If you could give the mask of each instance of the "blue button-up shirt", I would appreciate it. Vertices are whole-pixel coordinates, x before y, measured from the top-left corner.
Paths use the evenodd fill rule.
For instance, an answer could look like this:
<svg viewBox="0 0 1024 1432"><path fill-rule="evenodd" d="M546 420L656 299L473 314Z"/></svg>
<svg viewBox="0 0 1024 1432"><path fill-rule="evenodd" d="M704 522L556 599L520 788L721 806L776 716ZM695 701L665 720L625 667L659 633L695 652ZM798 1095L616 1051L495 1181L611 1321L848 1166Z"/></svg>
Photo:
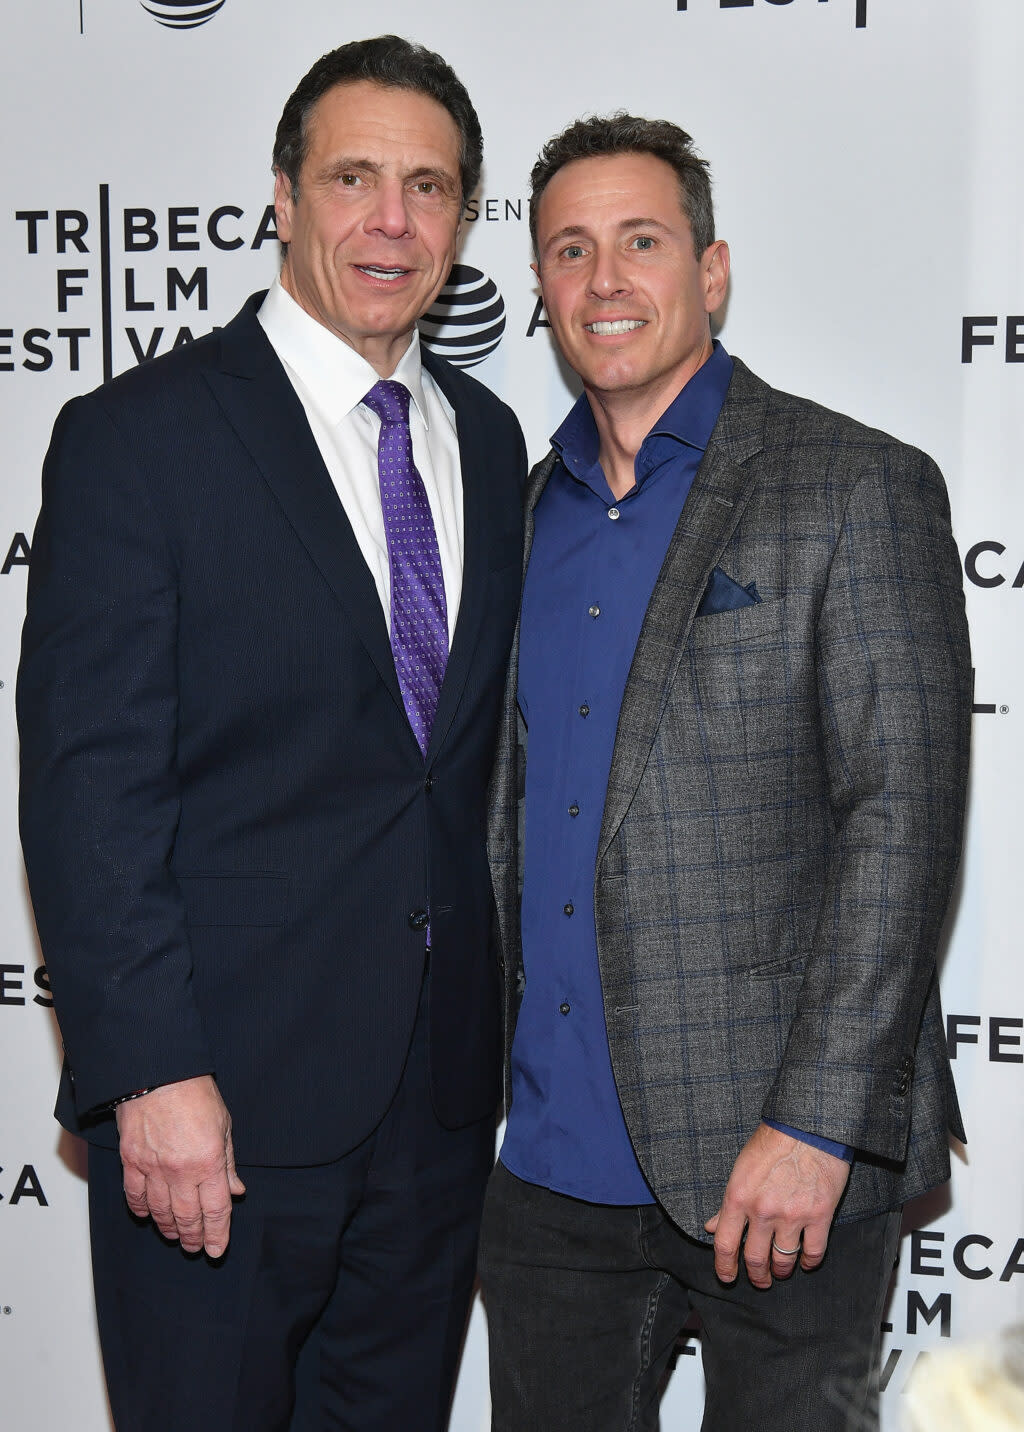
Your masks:
<svg viewBox="0 0 1024 1432"><path fill-rule="evenodd" d="M598 460L599 438L588 400L582 396L552 439L558 459L535 511L535 533L522 603L518 699L528 730L522 935L525 987L512 1054L512 1103L500 1160L518 1177L591 1202L633 1205L653 1201L626 1129L611 1067L598 965L593 897L597 848L620 708L641 625L671 538L728 389L733 362L719 344L647 435L635 457L635 486L623 499L614 499Z"/></svg>
<svg viewBox="0 0 1024 1432"><path fill-rule="evenodd" d="M625 1126L611 1068L597 958L593 895L597 847L619 712L641 625L671 537L726 394L733 362L719 345L644 439L635 459L636 487L615 501L598 460L599 438L589 403L583 395L551 441L559 457L535 511L535 532L523 597L518 697L528 732L522 937L526 984L512 1055L513 1099L500 1159L511 1172L528 1181L601 1204L634 1204L653 1201Z"/></svg>

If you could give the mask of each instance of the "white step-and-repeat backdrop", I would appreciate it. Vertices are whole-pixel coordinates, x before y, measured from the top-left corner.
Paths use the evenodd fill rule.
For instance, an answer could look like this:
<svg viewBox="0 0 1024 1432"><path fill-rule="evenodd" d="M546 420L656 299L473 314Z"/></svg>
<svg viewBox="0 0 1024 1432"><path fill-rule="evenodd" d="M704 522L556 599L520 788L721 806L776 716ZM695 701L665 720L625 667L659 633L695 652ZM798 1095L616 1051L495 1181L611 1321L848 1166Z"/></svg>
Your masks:
<svg viewBox="0 0 1024 1432"><path fill-rule="evenodd" d="M81 1151L50 1119L60 1048L27 901L16 828L16 744L13 692L41 459L62 401L223 321L276 271L269 156L277 116L294 83L318 54L348 39L393 29L442 51L466 82L481 115L487 143L484 181L466 208L459 285L478 291L479 321L458 331L479 375L519 411L534 459L571 401L529 269L526 180L539 144L574 116L623 107L682 123L714 166L719 233L732 242L734 274L722 340L766 378L896 433L933 453L947 475L964 567L975 654L975 746L968 839L942 976L950 1046L971 1142L955 1153L952 1190L909 1213L884 1339L885 1425L898 1427L901 1386L923 1350L988 1334L1024 1313L1022 1085L1024 1081L1024 976L1020 959L1024 602L1024 238L1020 146L1024 123L1024 7L1016 0L510 0L380 0L371 8L346 0L4 0L0 17L0 113L5 137L0 206L0 824L0 1381L5 1432L109 1432L91 1303ZM486 1323L475 1308L453 1414L453 1432L487 1428ZM700 1425L700 1349L684 1346L663 1407L664 1428L686 1432ZM443 308L428 332L444 340Z"/></svg>

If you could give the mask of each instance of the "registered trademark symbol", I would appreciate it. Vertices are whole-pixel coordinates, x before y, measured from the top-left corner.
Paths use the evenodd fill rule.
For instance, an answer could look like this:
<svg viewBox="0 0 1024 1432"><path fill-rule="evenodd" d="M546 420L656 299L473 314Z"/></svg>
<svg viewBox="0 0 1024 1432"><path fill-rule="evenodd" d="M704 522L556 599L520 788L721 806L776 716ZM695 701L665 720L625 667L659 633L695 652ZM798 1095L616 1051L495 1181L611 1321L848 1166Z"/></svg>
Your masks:
<svg viewBox="0 0 1024 1432"><path fill-rule="evenodd" d="M12 1308L8 1305L4 1305L2 1311L4 1316L8 1316L12 1314Z"/></svg>
<svg viewBox="0 0 1024 1432"><path fill-rule="evenodd" d="M1000 714L1008 714L1010 709L1008 705L1002 704L999 708Z"/></svg>

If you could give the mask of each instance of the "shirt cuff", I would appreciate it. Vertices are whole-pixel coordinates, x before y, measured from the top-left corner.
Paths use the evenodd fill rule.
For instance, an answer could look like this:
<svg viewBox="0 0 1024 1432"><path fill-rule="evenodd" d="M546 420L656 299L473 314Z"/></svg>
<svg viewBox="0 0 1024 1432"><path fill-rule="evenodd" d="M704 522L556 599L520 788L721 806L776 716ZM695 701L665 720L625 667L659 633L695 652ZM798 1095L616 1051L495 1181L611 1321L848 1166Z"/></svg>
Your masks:
<svg viewBox="0 0 1024 1432"><path fill-rule="evenodd" d="M777 1121L767 1119L762 1121L770 1127L823 1151L843 1159L848 1162L852 1162L854 1155L854 1150L850 1147L815 1134L802 1131Z"/></svg>

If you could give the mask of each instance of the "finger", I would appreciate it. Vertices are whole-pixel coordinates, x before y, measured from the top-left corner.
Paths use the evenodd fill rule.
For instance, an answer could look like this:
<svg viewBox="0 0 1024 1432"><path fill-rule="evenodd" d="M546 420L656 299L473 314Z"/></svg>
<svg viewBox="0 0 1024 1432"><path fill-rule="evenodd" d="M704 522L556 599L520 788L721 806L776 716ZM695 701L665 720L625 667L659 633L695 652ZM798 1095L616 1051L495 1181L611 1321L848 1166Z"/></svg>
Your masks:
<svg viewBox="0 0 1024 1432"><path fill-rule="evenodd" d="M123 1171L123 1184L126 1201L132 1214L139 1218L145 1218L149 1216L149 1210L146 1193L146 1177L139 1169L132 1165L125 1165Z"/></svg>
<svg viewBox="0 0 1024 1432"><path fill-rule="evenodd" d="M172 1198L170 1189L165 1181L155 1176L149 1176L146 1181L146 1201L150 1215L162 1235L169 1240L174 1241L178 1240L178 1230L172 1207Z"/></svg>
<svg viewBox="0 0 1024 1432"><path fill-rule="evenodd" d="M202 1216L202 1233L201 1244L210 1257L220 1257L228 1247L232 1209L231 1191L226 1170L222 1170L218 1175L202 1182L198 1190Z"/></svg>
<svg viewBox="0 0 1024 1432"><path fill-rule="evenodd" d="M770 1226L763 1223L755 1224L751 1223L748 1227L744 1253L744 1262L750 1282L756 1287L763 1289L769 1288L772 1282L771 1269L771 1237Z"/></svg>
<svg viewBox="0 0 1024 1432"><path fill-rule="evenodd" d="M774 1277L784 1279L792 1275L801 1254L801 1239L799 1229L781 1229L777 1226L771 1239L771 1271ZM790 1252L781 1250L795 1250Z"/></svg>
<svg viewBox="0 0 1024 1432"><path fill-rule="evenodd" d="M738 1277L739 1254L746 1217L740 1212L732 1212L724 1208L717 1217L717 1228L714 1241L716 1276L725 1283L731 1283Z"/></svg>
<svg viewBox="0 0 1024 1432"><path fill-rule="evenodd" d="M824 1257L827 1246L830 1223L807 1224L804 1230L802 1249L800 1261L801 1267L806 1271L810 1271L819 1266Z"/></svg>
<svg viewBox="0 0 1024 1432"><path fill-rule="evenodd" d="M238 1174L236 1167L231 1134L229 1129L226 1138L226 1155L229 1189L232 1196L239 1197L245 1194L246 1190L245 1186Z"/></svg>
<svg viewBox="0 0 1024 1432"><path fill-rule="evenodd" d="M198 1189L192 1182L176 1183L170 1190L171 1214L175 1229L174 1236L178 1238L184 1251L189 1252L197 1252L203 1247L203 1216Z"/></svg>

